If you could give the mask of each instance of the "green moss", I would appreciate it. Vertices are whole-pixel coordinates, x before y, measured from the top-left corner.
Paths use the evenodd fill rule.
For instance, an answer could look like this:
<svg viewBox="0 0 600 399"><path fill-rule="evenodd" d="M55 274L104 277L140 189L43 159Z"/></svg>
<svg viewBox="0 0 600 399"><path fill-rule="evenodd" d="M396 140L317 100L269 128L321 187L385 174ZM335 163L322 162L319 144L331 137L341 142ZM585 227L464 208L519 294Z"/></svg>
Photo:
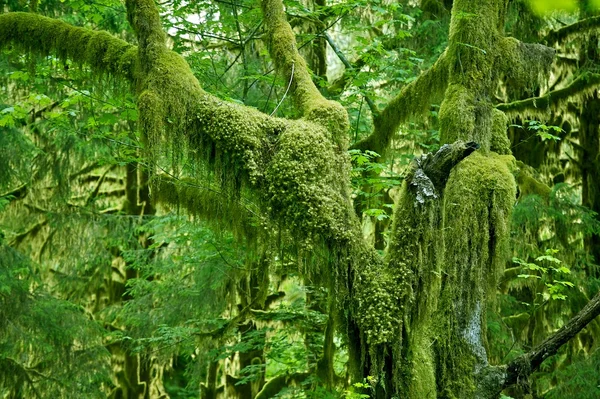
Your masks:
<svg viewBox="0 0 600 399"><path fill-rule="evenodd" d="M517 177L517 182L519 190L519 198L522 198L528 195L537 195L543 198L548 198L550 193L553 190L548 186L535 178L536 173L534 169L520 161L517 161L518 170Z"/></svg>
<svg viewBox="0 0 600 399"><path fill-rule="evenodd" d="M396 375L396 385L407 398L433 397L464 398L472 396L476 388L473 372L476 366L487 362L485 351L485 310L487 302L492 300L496 284L503 270L508 253L510 213L515 199L515 183L513 175L517 168L513 156L475 152L454 168L440 199L427 201L421 205L415 201L415 193L405 186L395 212L395 221L388 256L388 273L394 276L398 285L403 287L400 305L392 311L400 312L403 322L399 327L407 338L402 344L402 362ZM438 386L437 394L431 389Z"/></svg>
<svg viewBox="0 0 600 399"><path fill-rule="evenodd" d="M448 87L443 103L442 103L439 116L442 129L442 141L445 143L451 143L460 139L464 141L476 141L483 148L487 148L483 142L481 137L477 137L480 141L476 140L475 124L476 126L475 111L475 100L474 93L465 86L458 84L453 84Z"/></svg>
<svg viewBox="0 0 600 399"><path fill-rule="evenodd" d="M600 74L585 72L572 81L567 87L550 92L543 96L516 101L509 103L500 104L496 107L510 116L525 114L541 118L549 118L551 111L563 110L567 105L569 101L576 99L584 99L596 90L600 84Z"/></svg>
<svg viewBox="0 0 600 399"><path fill-rule="evenodd" d="M326 128L333 136L334 142L344 151L347 147L347 135L349 124L347 112L339 103L325 99L314 84L305 61L298 52L295 35L285 16L283 4L280 0L266 0L261 3L264 21L267 31L271 57L275 64L278 71L287 81L291 81L291 93L304 118L309 121L314 122Z"/></svg>
<svg viewBox="0 0 600 399"><path fill-rule="evenodd" d="M62 58L68 58L77 63L88 65L99 74L106 73L125 77L132 82L135 77L136 53L136 47L103 31L98 32L83 28L75 27L61 21L30 13L15 12L0 15L0 46L14 45L25 50L43 55L54 54Z"/></svg>
<svg viewBox="0 0 600 399"><path fill-rule="evenodd" d="M506 115L502 112L496 109L493 109L492 132L490 149L494 152L504 155L512 155L511 147L511 143L508 137L507 133L508 123L508 119Z"/></svg>
<svg viewBox="0 0 600 399"><path fill-rule="evenodd" d="M530 44L524 43L514 38L508 37L499 41L499 58L500 68L504 73L506 77L506 81L512 88L525 89L534 89L538 86L540 81L547 75L554 58L555 50L540 44Z"/></svg>

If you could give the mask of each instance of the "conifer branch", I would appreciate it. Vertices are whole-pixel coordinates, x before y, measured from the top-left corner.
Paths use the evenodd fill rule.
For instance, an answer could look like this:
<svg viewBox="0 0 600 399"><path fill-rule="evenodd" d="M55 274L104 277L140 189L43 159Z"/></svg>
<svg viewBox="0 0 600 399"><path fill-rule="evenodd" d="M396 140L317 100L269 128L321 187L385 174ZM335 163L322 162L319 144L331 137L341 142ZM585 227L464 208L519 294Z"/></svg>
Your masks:
<svg viewBox="0 0 600 399"><path fill-rule="evenodd" d="M130 81L134 81L134 73L136 62L136 47L103 31L95 31L70 25L62 21L30 13L14 12L0 15L0 48L11 44L28 51L44 55L52 54L64 59L69 59L78 64L90 66L95 72L110 74L123 77Z"/></svg>

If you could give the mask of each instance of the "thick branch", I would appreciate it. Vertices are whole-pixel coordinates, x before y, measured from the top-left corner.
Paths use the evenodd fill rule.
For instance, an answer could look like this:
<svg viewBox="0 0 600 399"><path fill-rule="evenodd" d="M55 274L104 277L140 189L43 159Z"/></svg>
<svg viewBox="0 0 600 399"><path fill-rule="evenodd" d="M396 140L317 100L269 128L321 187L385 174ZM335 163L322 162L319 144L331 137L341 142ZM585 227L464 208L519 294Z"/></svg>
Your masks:
<svg viewBox="0 0 600 399"><path fill-rule="evenodd" d="M314 84L305 61L299 54L294 33L285 16L282 0L262 0L261 5L268 38L271 57L279 74L283 76L285 81L291 82L290 91L297 105L306 119L317 122L331 130L337 136L346 135L349 125L347 114L344 108L338 103L325 99Z"/></svg>
<svg viewBox="0 0 600 399"><path fill-rule="evenodd" d="M568 87L550 92L541 97L532 98L506 103L498 104L496 108L508 114L520 114L527 111L537 112L545 110L551 106L555 106L562 101L567 100L572 97L593 89L600 85L600 74L590 73L586 73L576 78Z"/></svg>
<svg viewBox="0 0 600 399"><path fill-rule="evenodd" d="M138 41L140 61L143 70L147 71L155 67L157 62L162 54L167 51L166 44L166 36L161 24L158 9L153 0L127 0L126 5L128 21L136 33Z"/></svg>
<svg viewBox="0 0 600 399"><path fill-rule="evenodd" d="M588 18L584 19L556 30L551 31L545 38L545 41L550 44L560 43L568 38L574 34L580 34L592 29L596 29L600 28L600 16L595 16Z"/></svg>
<svg viewBox="0 0 600 399"><path fill-rule="evenodd" d="M441 97L446 88L448 80L448 70L446 58L446 54L444 52L431 68L421 74L417 79L406 86L400 92L388 105L374 121L375 125L374 131L371 135L355 144L352 149L371 150L383 155L389 146L392 139L400 124L406 121L411 117L421 115L429 110L429 108L436 97Z"/></svg>
<svg viewBox="0 0 600 399"><path fill-rule="evenodd" d="M570 340L585 327L595 318L600 315L600 293L598 293L581 311L564 326L553 335L527 354L521 356L508 364L507 371L507 375L504 384L504 388L516 384L521 379L526 378L539 367L544 360L558 352L559 348Z"/></svg>
<svg viewBox="0 0 600 399"><path fill-rule="evenodd" d="M554 58L555 53L555 49L539 44L524 43L511 37L501 39L499 48L502 72L506 75L506 80L513 86L524 88L537 85L539 81L547 75Z"/></svg>
<svg viewBox="0 0 600 399"><path fill-rule="evenodd" d="M84 28L75 27L59 20L53 19L30 13L15 12L0 15L0 46L11 44L23 49L44 55L55 54L62 59L69 59L79 64L89 65L94 71L122 76L133 82L136 59L136 47L103 31L94 31Z"/></svg>

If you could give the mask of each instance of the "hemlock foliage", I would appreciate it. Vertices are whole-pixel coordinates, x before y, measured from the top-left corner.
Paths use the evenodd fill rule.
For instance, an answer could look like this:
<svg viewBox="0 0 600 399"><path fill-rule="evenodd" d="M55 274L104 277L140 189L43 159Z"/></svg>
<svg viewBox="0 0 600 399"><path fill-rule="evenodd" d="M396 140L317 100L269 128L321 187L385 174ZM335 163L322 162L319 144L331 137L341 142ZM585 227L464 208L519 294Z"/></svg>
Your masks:
<svg viewBox="0 0 600 399"><path fill-rule="evenodd" d="M596 398L599 394L600 305L600 190L598 184L600 141L598 5L596 1L548 2L517 0L330 1L246 0L189 2L141 0L1 1L0 47L0 398L410 398Z"/></svg>

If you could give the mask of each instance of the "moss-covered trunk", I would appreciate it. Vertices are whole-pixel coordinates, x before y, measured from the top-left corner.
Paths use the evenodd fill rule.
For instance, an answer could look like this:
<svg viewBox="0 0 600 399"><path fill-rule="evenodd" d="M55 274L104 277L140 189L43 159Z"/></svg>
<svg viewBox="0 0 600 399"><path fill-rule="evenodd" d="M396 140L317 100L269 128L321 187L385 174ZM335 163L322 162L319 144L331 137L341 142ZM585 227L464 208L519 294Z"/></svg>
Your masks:
<svg viewBox="0 0 600 399"><path fill-rule="evenodd" d="M403 190L403 196L396 211L393 242L388 254L390 268L401 270L408 276L410 292L404 299L401 343L397 344L401 358L394 370L395 385L403 398L489 398L496 396L503 377L501 372L490 372L486 351L486 310L495 290L497 279L503 269L507 253L510 215L516 192L513 170L517 168L507 146L506 117L494 108L491 100L504 62L500 49L503 43L502 30L506 0L459 0L454 2L448 52L450 70L447 92L440 112L442 141L447 144L459 141L477 143L481 148L453 167L447 181L425 170L424 159L417 163L412 177Z"/></svg>

